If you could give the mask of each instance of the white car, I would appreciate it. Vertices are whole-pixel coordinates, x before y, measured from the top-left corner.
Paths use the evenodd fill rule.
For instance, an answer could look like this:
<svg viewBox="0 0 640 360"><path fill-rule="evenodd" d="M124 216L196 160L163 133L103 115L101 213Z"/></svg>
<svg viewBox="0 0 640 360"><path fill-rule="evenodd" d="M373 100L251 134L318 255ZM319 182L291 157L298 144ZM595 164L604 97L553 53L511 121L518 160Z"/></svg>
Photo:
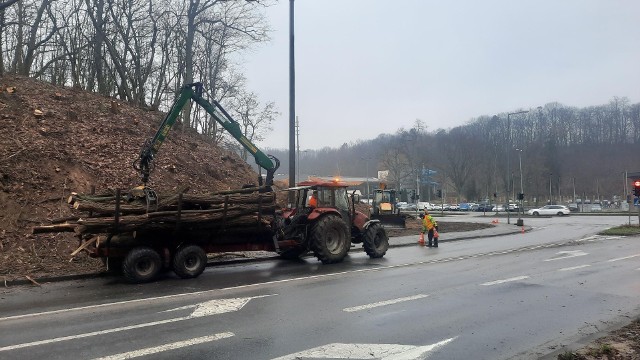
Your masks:
<svg viewBox="0 0 640 360"><path fill-rule="evenodd" d="M557 215L562 216L570 214L570 210L567 206L561 205L547 205L540 208L534 209L529 210L527 214L535 216L544 215Z"/></svg>

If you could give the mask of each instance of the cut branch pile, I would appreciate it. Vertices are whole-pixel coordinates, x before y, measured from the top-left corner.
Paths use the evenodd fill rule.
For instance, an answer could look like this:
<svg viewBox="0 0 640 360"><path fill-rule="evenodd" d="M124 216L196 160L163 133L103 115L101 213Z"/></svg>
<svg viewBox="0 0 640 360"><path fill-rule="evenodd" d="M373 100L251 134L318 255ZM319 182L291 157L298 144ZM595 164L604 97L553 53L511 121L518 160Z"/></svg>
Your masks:
<svg viewBox="0 0 640 360"><path fill-rule="evenodd" d="M264 229L271 224L276 206L275 192L264 192L264 188L247 188L204 195L185 194L186 188L174 194L155 194L158 200L150 202L135 189L123 196L116 194L90 195L73 193L67 201L77 211L85 214L51 221L51 225L36 226L32 229L34 234L57 232L75 232L80 239L87 239L98 234L116 234L124 232L186 228L192 229L209 229L230 230L245 227L256 229Z"/></svg>

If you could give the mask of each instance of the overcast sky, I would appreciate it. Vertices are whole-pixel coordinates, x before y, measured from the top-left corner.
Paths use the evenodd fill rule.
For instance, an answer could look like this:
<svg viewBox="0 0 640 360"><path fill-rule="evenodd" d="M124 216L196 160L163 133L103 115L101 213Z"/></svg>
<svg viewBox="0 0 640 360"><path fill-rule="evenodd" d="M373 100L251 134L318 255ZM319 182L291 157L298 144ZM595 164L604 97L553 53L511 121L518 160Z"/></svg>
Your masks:
<svg viewBox="0 0 640 360"><path fill-rule="evenodd" d="M374 138L383 133L394 133L400 128L410 129L418 118L427 125L427 131L450 128L467 123L473 118L532 108L554 102L577 107L607 104L614 96L628 97L632 103L640 102L640 0L323 0L296 0L295 11L296 111L300 123L300 149L318 149ZM273 101L281 113L265 141L258 143L261 148L289 148L289 0L282 0L265 11L273 29L272 40L244 57L244 63L249 89L257 93L263 103Z"/></svg>

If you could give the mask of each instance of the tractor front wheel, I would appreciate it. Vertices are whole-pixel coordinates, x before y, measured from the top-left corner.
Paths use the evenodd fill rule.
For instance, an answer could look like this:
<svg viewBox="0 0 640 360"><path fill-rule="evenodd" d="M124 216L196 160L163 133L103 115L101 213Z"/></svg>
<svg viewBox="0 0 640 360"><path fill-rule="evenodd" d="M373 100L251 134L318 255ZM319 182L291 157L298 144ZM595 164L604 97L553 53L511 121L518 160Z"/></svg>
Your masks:
<svg viewBox="0 0 640 360"><path fill-rule="evenodd" d="M389 239L387 234L384 228L378 223L374 223L369 226L365 231L363 238L363 246L365 251L370 258L382 258L386 253L389 247Z"/></svg>
<svg viewBox="0 0 640 360"><path fill-rule="evenodd" d="M350 232L348 227L341 217L332 214L328 214L319 219L313 227L310 234L312 247L315 256L324 264L337 263L342 261L347 254L350 247Z"/></svg>

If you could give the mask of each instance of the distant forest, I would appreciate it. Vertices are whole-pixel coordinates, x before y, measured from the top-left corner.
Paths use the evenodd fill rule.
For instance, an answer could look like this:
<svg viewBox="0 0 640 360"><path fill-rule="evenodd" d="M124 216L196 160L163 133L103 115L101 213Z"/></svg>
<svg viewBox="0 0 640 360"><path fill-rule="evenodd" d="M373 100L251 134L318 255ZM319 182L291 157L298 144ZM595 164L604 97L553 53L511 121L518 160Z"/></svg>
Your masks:
<svg viewBox="0 0 640 360"><path fill-rule="evenodd" d="M360 140L334 148L299 151L300 175L367 177L376 177L378 171L388 170L387 187L415 190L419 179L421 199L434 198L435 189L443 190L447 202L481 201L497 195L496 201L506 202L508 198L513 200L522 189L528 204L544 204L551 198L554 203L573 201L575 198L614 201L626 193L632 192L631 181L625 174L640 171L640 104L631 104L627 98L614 97L608 104L583 108L570 107L557 103L550 103L541 108L493 116L482 116L471 120L468 124L452 128L429 131L421 120L417 120L411 129L400 128L393 134L382 134L371 140ZM266 149L281 160L281 172L288 172L288 150ZM429 178L425 177L426 169L437 171ZM507 181L510 190L507 195Z"/></svg>

